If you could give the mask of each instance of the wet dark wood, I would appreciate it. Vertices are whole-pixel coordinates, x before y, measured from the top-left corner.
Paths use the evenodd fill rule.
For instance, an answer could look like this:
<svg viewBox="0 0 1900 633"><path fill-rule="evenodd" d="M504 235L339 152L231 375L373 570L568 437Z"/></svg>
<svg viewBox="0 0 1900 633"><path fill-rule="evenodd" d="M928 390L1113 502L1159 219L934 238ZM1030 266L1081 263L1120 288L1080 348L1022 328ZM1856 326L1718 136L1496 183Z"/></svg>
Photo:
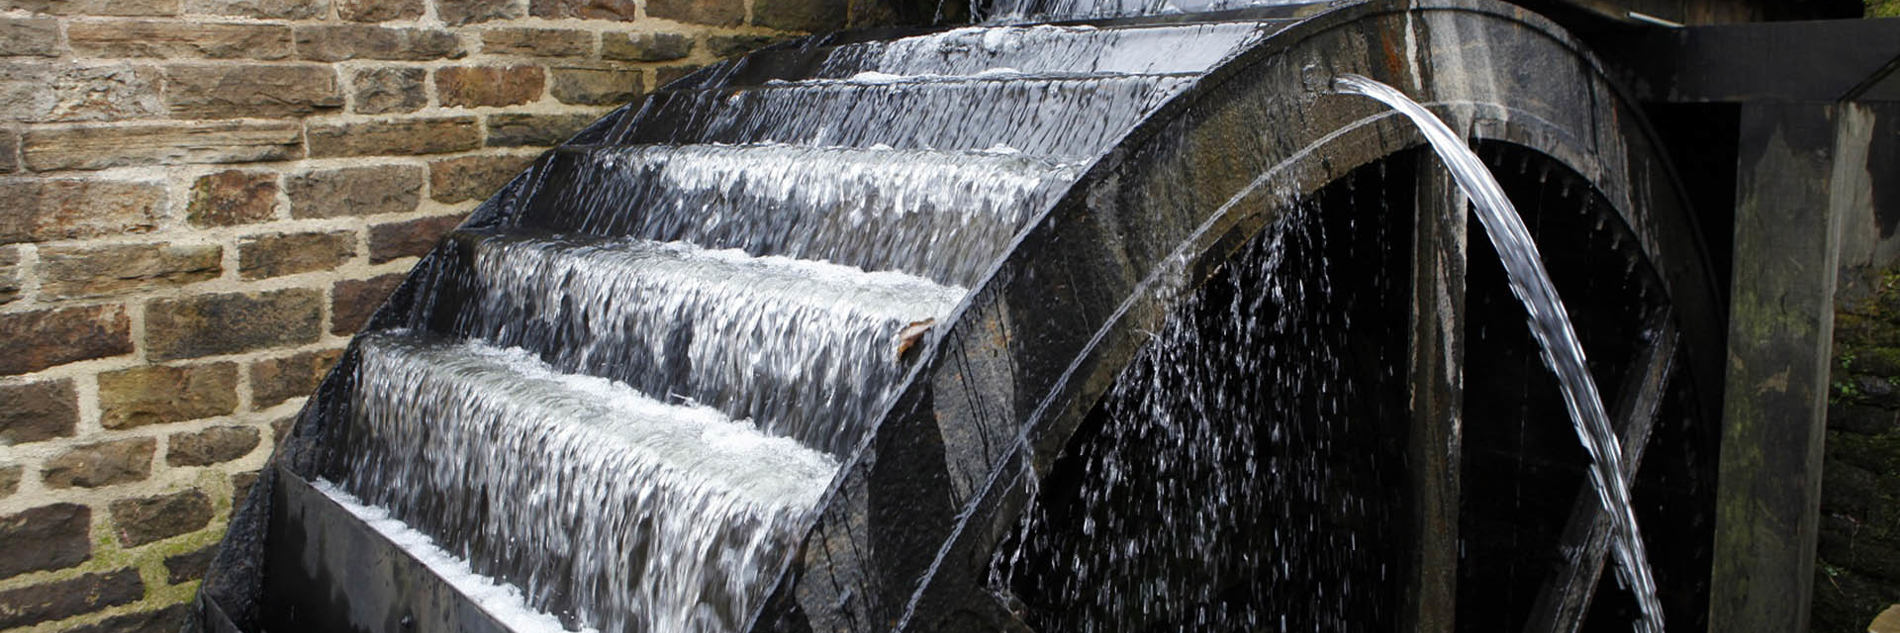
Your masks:
<svg viewBox="0 0 1900 633"><path fill-rule="evenodd" d="M1525 629L1525 633L1575 633L1581 626L1605 566L1612 538L1612 517L1604 511L1594 490L1588 483L1579 489L1560 542L1566 560L1546 581ZM1640 354L1622 388L1612 416L1618 431L1626 479L1632 479L1638 471L1658 415L1677 356L1679 341L1672 312L1665 307L1653 314L1644 329L1655 338Z"/></svg>
<svg viewBox="0 0 1900 633"><path fill-rule="evenodd" d="M1812 593L1826 405L1841 213L1830 210L1831 164L1835 141L1833 106L1793 103L1744 105L1741 117L1729 348L1719 479L1709 631L1800 633L1806 630Z"/></svg>
<svg viewBox="0 0 1900 633"><path fill-rule="evenodd" d="M1449 633L1455 624L1458 547L1459 470L1464 356L1463 333L1466 275L1468 201L1438 158L1421 150L1418 162L1412 269L1411 345L1409 352L1409 374L1411 433L1407 448L1413 499L1413 532L1415 540L1406 595L1408 631Z"/></svg>

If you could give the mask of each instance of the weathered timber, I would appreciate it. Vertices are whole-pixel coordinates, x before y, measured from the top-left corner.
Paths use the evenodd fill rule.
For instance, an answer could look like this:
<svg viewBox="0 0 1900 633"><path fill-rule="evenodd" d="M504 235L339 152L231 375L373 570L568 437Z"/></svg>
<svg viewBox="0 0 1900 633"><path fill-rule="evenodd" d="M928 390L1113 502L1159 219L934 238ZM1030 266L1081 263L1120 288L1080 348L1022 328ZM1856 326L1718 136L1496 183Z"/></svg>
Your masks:
<svg viewBox="0 0 1900 633"><path fill-rule="evenodd" d="M1412 271L1411 347L1409 352L1410 428L1407 451L1411 467L1414 542L1405 607L1408 631L1450 633L1455 623L1458 559L1461 442L1464 355L1463 342L1468 206L1467 198L1441 162L1422 153L1417 166Z"/></svg>

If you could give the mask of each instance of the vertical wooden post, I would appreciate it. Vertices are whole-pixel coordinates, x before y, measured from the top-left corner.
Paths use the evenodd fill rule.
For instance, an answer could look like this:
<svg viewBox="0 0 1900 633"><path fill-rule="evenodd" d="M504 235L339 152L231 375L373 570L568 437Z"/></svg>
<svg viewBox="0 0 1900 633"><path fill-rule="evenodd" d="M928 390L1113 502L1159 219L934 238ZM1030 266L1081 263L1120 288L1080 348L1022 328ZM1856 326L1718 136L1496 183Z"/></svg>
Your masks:
<svg viewBox="0 0 1900 633"><path fill-rule="evenodd" d="M1750 103L1742 106L1738 163L1731 309L1710 613L1710 631L1800 633L1807 629L1818 524L1818 506L1833 321L1833 298L1838 266L1839 217L1830 198L1834 133L1834 106L1796 103Z"/></svg>
<svg viewBox="0 0 1900 633"><path fill-rule="evenodd" d="M1418 151L1412 269L1412 299L1408 380L1411 426L1408 447L1413 505L1413 532L1415 536L1405 614L1409 631L1424 633L1450 633L1454 624L1458 559L1458 517L1464 346L1463 335L1466 283L1467 201L1447 170L1429 151Z"/></svg>

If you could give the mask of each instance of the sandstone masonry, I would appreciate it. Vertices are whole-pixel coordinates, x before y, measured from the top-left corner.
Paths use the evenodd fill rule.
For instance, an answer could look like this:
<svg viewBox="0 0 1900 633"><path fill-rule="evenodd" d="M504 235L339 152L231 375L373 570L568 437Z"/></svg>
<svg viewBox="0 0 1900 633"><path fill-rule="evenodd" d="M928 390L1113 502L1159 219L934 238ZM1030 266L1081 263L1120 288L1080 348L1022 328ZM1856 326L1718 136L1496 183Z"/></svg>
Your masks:
<svg viewBox="0 0 1900 633"><path fill-rule="evenodd" d="M440 236L536 156L607 112L705 64L800 33L841 28L861 9L838 0L0 0L0 631L176 631L238 498L250 487L284 429L366 318Z"/></svg>

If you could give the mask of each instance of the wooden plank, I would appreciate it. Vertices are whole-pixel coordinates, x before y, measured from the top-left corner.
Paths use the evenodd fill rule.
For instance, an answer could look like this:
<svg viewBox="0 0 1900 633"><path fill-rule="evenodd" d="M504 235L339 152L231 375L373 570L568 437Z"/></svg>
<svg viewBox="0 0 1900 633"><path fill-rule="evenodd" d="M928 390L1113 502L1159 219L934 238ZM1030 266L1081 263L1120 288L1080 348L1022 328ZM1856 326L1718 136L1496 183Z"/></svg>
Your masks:
<svg viewBox="0 0 1900 633"><path fill-rule="evenodd" d="M1612 540L1611 516L1604 512L1594 488L1586 482L1578 491L1559 545L1566 558L1557 571L1547 578L1524 630L1528 633L1575 633L1580 627L1601 577ZM1679 337L1674 324L1673 312L1665 306L1654 311L1644 328L1656 338L1641 352L1619 392L1619 399L1612 412L1621 443L1625 478L1633 479L1638 471L1664 396L1679 347Z"/></svg>
<svg viewBox="0 0 1900 633"><path fill-rule="evenodd" d="M1408 446L1413 505L1412 527L1415 539L1405 609L1408 630L1424 633L1450 633L1455 621L1458 537L1459 472L1464 358L1463 329L1465 304L1467 200L1446 169L1431 153L1421 151L1416 174L1416 210L1413 239L1411 334L1408 376L1411 431Z"/></svg>
<svg viewBox="0 0 1900 633"><path fill-rule="evenodd" d="M1830 196L1835 138L1833 105L1796 103L1754 103L1743 105L1740 130L1729 345L1718 484L1709 631L1803 633L1807 628L1818 527L1818 504L1841 215L1830 203L1846 203Z"/></svg>

